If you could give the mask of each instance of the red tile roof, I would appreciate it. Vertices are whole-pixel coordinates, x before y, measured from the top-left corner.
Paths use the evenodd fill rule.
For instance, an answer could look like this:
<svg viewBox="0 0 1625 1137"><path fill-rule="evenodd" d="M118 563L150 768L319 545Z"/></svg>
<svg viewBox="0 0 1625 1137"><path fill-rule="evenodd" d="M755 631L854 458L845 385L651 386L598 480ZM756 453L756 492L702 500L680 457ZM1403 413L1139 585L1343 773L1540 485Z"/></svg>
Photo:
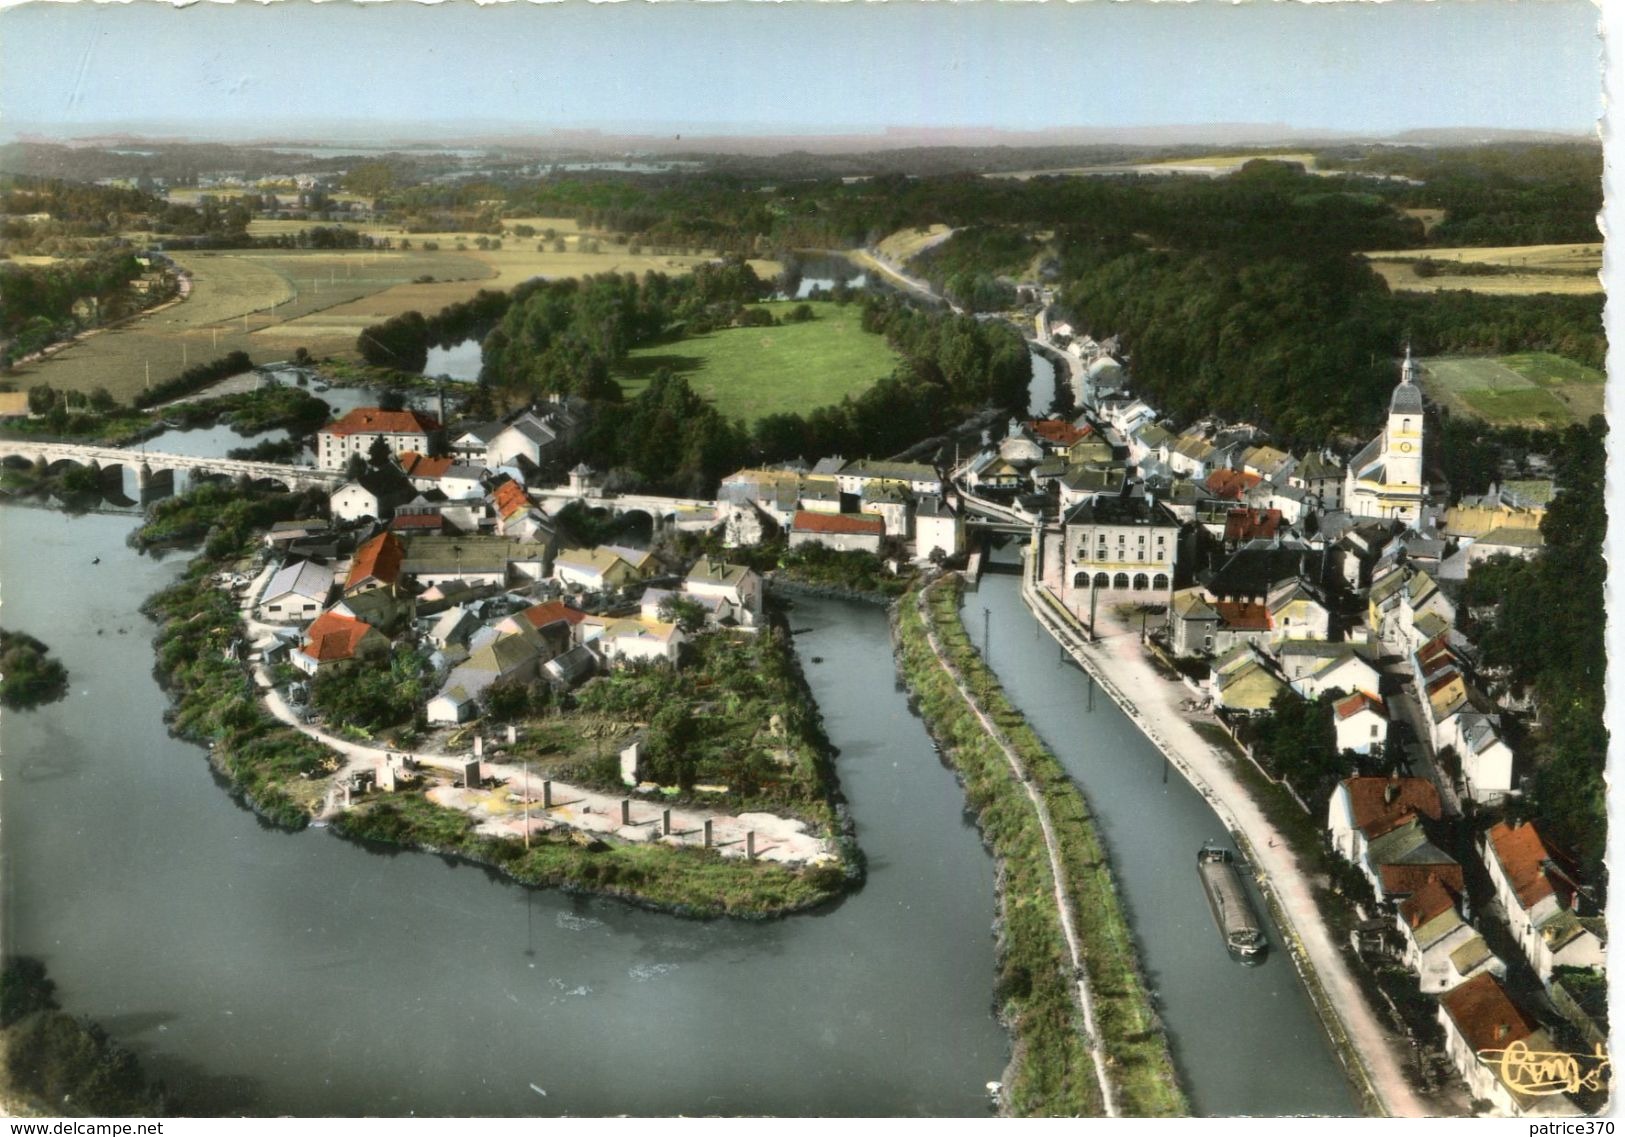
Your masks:
<svg viewBox="0 0 1625 1137"><path fill-rule="evenodd" d="M1354 826L1364 832L1368 840L1390 831L1413 815L1421 815L1437 821L1443 810L1436 790L1428 779L1414 777L1390 778L1372 776L1360 777L1345 779L1342 784L1348 795Z"/></svg>
<svg viewBox="0 0 1625 1137"><path fill-rule="evenodd" d="M1245 491L1257 485L1263 480L1259 475L1228 469L1222 469L1211 472L1206 481L1207 489L1216 496L1228 500L1238 500Z"/></svg>
<svg viewBox="0 0 1625 1137"><path fill-rule="evenodd" d="M1262 510L1238 509L1229 511L1226 518L1225 537L1226 541L1242 541L1256 539L1270 539L1274 537L1283 518L1279 509Z"/></svg>
<svg viewBox="0 0 1625 1137"><path fill-rule="evenodd" d="M857 534L883 536L885 532L885 522L880 518L846 514L828 514L799 510L795 513L792 525L793 531L802 532L840 534Z"/></svg>
<svg viewBox="0 0 1625 1137"><path fill-rule="evenodd" d="M377 408L356 408L342 418L322 428L320 433L343 436L361 433L390 434L427 434L440 428L440 424L431 416L412 410L388 411Z"/></svg>
<svg viewBox="0 0 1625 1137"><path fill-rule="evenodd" d="M1474 1052L1504 1049L1516 1041L1525 1039L1536 1031L1538 1025L1511 1001L1499 982L1492 974L1483 973L1440 996L1440 1003L1459 1032Z"/></svg>
<svg viewBox="0 0 1625 1137"><path fill-rule="evenodd" d="M374 629L363 621L330 611L322 614L307 628L305 641L301 649L304 654L321 662L339 661L353 658L356 650L366 635Z"/></svg>
<svg viewBox="0 0 1625 1137"><path fill-rule="evenodd" d="M1548 862L1561 864L1561 858L1541 837L1533 822L1514 825L1500 822L1490 829L1488 836L1490 846L1520 904L1526 909L1532 908L1546 897L1556 895L1561 906L1568 908L1572 902L1573 890L1568 881L1548 870Z"/></svg>
<svg viewBox="0 0 1625 1137"><path fill-rule="evenodd" d="M1426 668L1440 660L1447 662L1454 662L1454 657L1447 644L1446 634L1442 633L1418 649L1416 653L1417 660Z"/></svg>
<svg viewBox="0 0 1625 1137"><path fill-rule="evenodd" d="M529 508L530 502L524 487L510 480L496 486L491 495L495 509L499 517L506 519L515 513Z"/></svg>
<svg viewBox="0 0 1625 1137"><path fill-rule="evenodd" d="M1413 929L1418 928L1455 907L1456 895L1450 888L1441 882L1436 873L1399 905L1399 911L1407 926Z"/></svg>
<svg viewBox="0 0 1625 1137"><path fill-rule="evenodd" d="M1271 626L1271 618L1265 604L1241 601L1211 601L1210 606L1219 614L1224 625L1237 630L1268 630Z"/></svg>
<svg viewBox="0 0 1625 1137"><path fill-rule="evenodd" d="M573 626L585 619L586 614L559 601L534 605L518 613L534 627L539 629L560 621L565 621Z"/></svg>
<svg viewBox="0 0 1625 1137"><path fill-rule="evenodd" d="M1046 441L1065 447L1070 447L1090 435L1093 429L1087 427L1080 428L1062 420L1030 420L1025 425L1036 435Z"/></svg>
<svg viewBox="0 0 1625 1137"><path fill-rule="evenodd" d="M1384 718L1388 717L1382 700L1361 691L1357 692L1338 702L1333 706L1338 719L1349 718L1367 707Z"/></svg>
<svg viewBox="0 0 1625 1137"><path fill-rule="evenodd" d="M1392 863L1379 866L1379 875L1385 896L1390 897L1414 894L1431 880L1435 880L1459 892L1464 891L1463 870L1459 864L1423 864Z"/></svg>
<svg viewBox="0 0 1625 1137"><path fill-rule="evenodd" d="M389 527L392 531L423 531L440 532L444 525L443 518L438 514L429 513L427 514L404 514L395 516L391 521Z"/></svg>
<svg viewBox="0 0 1625 1137"><path fill-rule="evenodd" d="M352 566L345 585L346 591L372 580L385 585L394 585L398 580L405 549L392 534L384 531L363 544L357 551L352 561Z"/></svg>
<svg viewBox="0 0 1625 1137"><path fill-rule="evenodd" d="M440 478L455 462L455 458L449 457L431 458L413 451L403 451L398 457L401 468L409 477L428 478Z"/></svg>

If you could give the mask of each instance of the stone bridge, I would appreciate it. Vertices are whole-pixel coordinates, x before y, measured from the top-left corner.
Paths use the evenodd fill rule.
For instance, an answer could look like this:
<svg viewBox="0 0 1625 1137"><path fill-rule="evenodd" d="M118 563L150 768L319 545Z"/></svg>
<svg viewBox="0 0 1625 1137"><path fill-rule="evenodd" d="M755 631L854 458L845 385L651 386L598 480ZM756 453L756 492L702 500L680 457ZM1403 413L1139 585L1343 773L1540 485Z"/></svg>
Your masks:
<svg viewBox="0 0 1625 1137"><path fill-rule="evenodd" d="M149 451L71 443L53 443L22 439L0 440L0 459L18 457L50 467L66 462L81 466L95 464L105 471L118 467L127 467L135 472L138 489L145 490L154 477L185 469L193 477L221 476L231 478L246 477L253 481L275 481L292 491L310 488L334 489L344 481L343 472L298 466L210 457L198 457Z"/></svg>
<svg viewBox="0 0 1625 1137"><path fill-rule="evenodd" d="M657 531L671 525L680 530L695 528L708 529L717 524L715 512L719 503L713 500L689 499L636 494L606 495L589 490L585 492L578 488L556 487L530 490L530 497L549 515L555 514L571 502L579 502L588 509L604 509L615 515L642 512L650 516ZM703 521L686 522L685 515L698 515Z"/></svg>

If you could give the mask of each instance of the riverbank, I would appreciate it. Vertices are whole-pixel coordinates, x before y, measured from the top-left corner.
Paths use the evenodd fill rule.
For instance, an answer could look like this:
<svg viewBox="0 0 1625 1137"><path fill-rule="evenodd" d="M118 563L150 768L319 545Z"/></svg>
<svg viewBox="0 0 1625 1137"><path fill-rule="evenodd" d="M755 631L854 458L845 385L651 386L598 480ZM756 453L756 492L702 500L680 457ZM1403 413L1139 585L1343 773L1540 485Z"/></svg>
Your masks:
<svg viewBox="0 0 1625 1137"><path fill-rule="evenodd" d="M1023 570L1022 599L1040 623L1111 698L1141 732L1207 801L1257 872L1259 884L1293 962L1351 1083L1367 1113L1427 1117L1430 1112L1406 1080L1396 1048L1401 1043L1382 1029L1325 925L1315 915L1312 882L1290 847L1236 773L1228 756L1206 739L1179 703L1189 696L1184 685L1164 678L1138 646L1138 628L1114 623L1110 614L1102 614L1097 639L1033 576L1030 563Z"/></svg>
<svg viewBox="0 0 1625 1137"><path fill-rule="evenodd" d="M1189 1112L1159 1023L1140 975L1116 888L1081 793L1008 702L966 637L958 609L961 584L957 577L930 587L928 605L914 592L898 605L895 626L902 669L932 733L960 778L999 873L1000 924L997 993L1001 1015L1016 1040L1003 1095L1004 1108L1015 1115L1087 1115L1176 1116Z"/></svg>

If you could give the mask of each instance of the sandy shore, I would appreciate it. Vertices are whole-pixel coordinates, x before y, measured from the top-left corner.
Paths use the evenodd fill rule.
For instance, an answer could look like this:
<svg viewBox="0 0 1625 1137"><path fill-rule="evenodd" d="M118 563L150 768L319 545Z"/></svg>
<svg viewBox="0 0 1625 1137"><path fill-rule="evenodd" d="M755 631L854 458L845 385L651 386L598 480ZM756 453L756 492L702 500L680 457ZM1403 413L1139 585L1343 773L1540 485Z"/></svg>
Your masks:
<svg viewBox="0 0 1625 1137"><path fill-rule="evenodd" d="M1038 618L1203 796L1239 841L1273 902L1292 956L1323 1015L1329 1010L1337 1022L1326 1024L1342 1050L1354 1052L1363 1068L1359 1075L1388 1115L1410 1117L1432 1116L1427 1104L1415 1094L1406 1076L1400 1054L1408 1043L1383 1029L1316 910L1310 879L1283 838L1229 768L1230 759L1202 737L1192 724L1212 717L1180 706L1192 697L1189 688L1158 673L1139 645L1139 628L1126 626L1101 608L1099 638L1090 643L1055 611L1060 602L1042 585L1024 576L1023 597Z"/></svg>

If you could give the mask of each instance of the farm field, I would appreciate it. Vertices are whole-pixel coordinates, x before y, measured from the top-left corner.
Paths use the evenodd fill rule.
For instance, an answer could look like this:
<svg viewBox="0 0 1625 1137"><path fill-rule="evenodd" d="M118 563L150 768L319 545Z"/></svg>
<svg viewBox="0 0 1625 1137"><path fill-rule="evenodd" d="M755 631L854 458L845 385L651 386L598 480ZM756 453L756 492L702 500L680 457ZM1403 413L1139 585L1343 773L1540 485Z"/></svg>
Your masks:
<svg viewBox="0 0 1625 1137"><path fill-rule="evenodd" d="M300 345L319 355L351 352L359 326L345 334L308 326L290 335L282 330L301 317L395 287L425 273L462 276L469 295L493 272L488 265L459 255L411 252L242 250L176 252L172 258L193 274L191 298L115 328L98 331L40 361L17 368L12 378L24 387L47 383L59 389L88 390L104 386L117 398L125 401L145 386L149 368L153 383L231 351L245 350L257 361L283 358Z"/></svg>
<svg viewBox="0 0 1625 1137"><path fill-rule="evenodd" d="M1526 353L1497 357L1435 357L1422 360L1423 385L1429 395L1454 411L1497 425L1560 427L1571 422L1583 422L1604 411L1605 378L1601 372L1548 353Z"/></svg>
<svg viewBox="0 0 1625 1137"><path fill-rule="evenodd" d="M876 245L876 250L895 264L902 265L915 255L945 239L953 230L945 224L934 224L924 229L907 229L898 231L887 236Z"/></svg>
<svg viewBox="0 0 1625 1137"><path fill-rule="evenodd" d="M1393 289L1421 291L1464 290L1503 295L1541 293L1587 294L1601 292L1602 243L1593 243L1492 247L1470 247L1373 251L1363 254ZM1446 271L1425 278L1414 271L1415 262L1425 259L1437 262L1496 266L1506 271L1490 274L1451 274Z"/></svg>
<svg viewBox="0 0 1625 1137"><path fill-rule="evenodd" d="M811 304L817 318L807 323L758 328L734 328L634 350L617 376L628 399L637 396L661 367L684 376L693 389L729 417L744 420L748 426L768 415L784 412L805 413L863 390L890 373L898 360L882 337L862 331L859 307L824 302ZM781 316L794 305L784 302L762 305Z"/></svg>

